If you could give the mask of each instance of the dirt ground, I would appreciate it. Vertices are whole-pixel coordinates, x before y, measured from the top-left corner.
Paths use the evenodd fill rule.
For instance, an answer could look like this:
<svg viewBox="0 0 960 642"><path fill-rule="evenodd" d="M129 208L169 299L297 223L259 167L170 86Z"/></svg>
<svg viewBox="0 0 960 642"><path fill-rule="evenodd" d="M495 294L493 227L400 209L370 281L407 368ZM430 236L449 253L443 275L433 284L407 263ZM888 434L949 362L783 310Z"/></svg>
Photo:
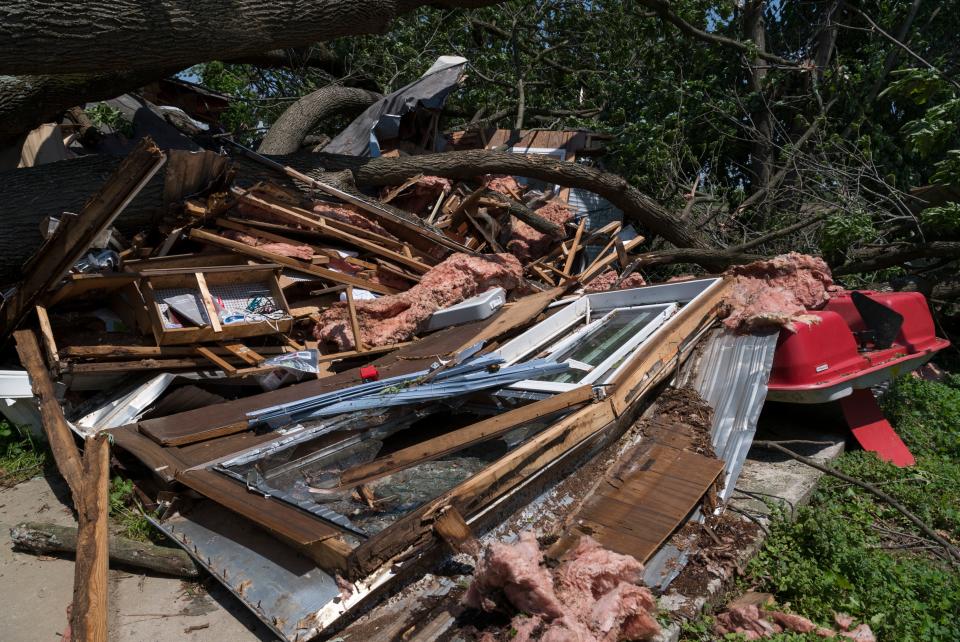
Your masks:
<svg viewBox="0 0 960 642"><path fill-rule="evenodd" d="M67 504L62 500L68 491L60 480L36 477L13 487L0 490L0 599L3 615L0 619L0 640L7 642L34 642L38 640L59 640L67 622L66 609L71 600L74 566L71 558L48 557L17 552L12 549L9 533L11 527L22 521L39 521L65 525L75 524ZM111 641L152 642L182 641L193 642L275 640L273 634L216 582L208 580L209 590L196 582L111 570L109 604Z"/></svg>

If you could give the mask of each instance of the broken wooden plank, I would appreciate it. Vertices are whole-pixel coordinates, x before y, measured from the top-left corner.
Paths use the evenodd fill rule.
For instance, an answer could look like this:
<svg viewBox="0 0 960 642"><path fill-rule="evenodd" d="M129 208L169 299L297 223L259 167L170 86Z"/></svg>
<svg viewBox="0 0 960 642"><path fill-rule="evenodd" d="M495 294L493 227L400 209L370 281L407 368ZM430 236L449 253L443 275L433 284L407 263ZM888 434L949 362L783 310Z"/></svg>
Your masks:
<svg viewBox="0 0 960 642"><path fill-rule="evenodd" d="M585 215L581 220L574 237L569 250L566 255L564 266L562 272L566 275L571 275L571 272L576 255L585 227L588 218Z"/></svg>
<svg viewBox="0 0 960 642"><path fill-rule="evenodd" d="M79 493L74 493L74 503L77 511L78 527L72 610L72 639L85 642L108 642L108 603L109 539L108 523L109 501L108 495L109 477L109 436L102 433L86 440L83 461L82 481Z"/></svg>
<svg viewBox="0 0 960 642"><path fill-rule="evenodd" d="M216 366L229 376L233 376L237 374L237 369L231 364L217 355L208 348L204 346L197 346L195 349L199 355L205 358Z"/></svg>
<svg viewBox="0 0 960 642"><path fill-rule="evenodd" d="M226 248L244 254L289 267L331 282L350 285L382 294L394 294L398 291L380 284L343 273L319 267L257 248L202 230L192 229L189 236L196 240Z"/></svg>
<svg viewBox="0 0 960 642"><path fill-rule="evenodd" d="M591 386L582 386L572 390L523 406L394 452L367 463L357 465L342 472L340 478L340 486L353 486L375 480L427 461L431 461L481 442L498 437L525 424L595 399Z"/></svg>
<svg viewBox="0 0 960 642"><path fill-rule="evenodd" d="M252 349L241 343L231 343L229 344L222 344L223 348L249 365L256 366L265 360L264 358Z"/></svg>
<svg viewBox="0 0 960 642"><path fill-rule="evenodd" d="M166 157L149 137L145 137L122 162L76 217L62 217L54 236L44 243L24 269L25 276L13 295L0 307L0 341L13 332L41 297L61 280L89 248L92 242L110 225L162 166Z"/></svg>
<svg viewBox="0 0 960 642"><path fill-rule="evenodd" d="M58 469L74 495L80 491L82 486L83 467L73 434L64 416L60 404L56 398L52 382L35 335L31 330L18 330L14 334L18 354L22 365L28 373L33 391L39 405L44 431Z"/></svg>
<svg viewBox="0 0 960 642"><path fill-rule="evenodd" d="M441 510L434 524L434 529L438 536L446 542L454 552L477 556L480 552L480 546L463 517L455 507L449 506Z"/></svg>
<svg viewBox="0 0 960 642"><path fill-rule="evenodd" d="M364 352L365 350L354 299L353 286L346 286L345 293L347 301L348 311L354 343L354 347L357 352Z"/></svg>

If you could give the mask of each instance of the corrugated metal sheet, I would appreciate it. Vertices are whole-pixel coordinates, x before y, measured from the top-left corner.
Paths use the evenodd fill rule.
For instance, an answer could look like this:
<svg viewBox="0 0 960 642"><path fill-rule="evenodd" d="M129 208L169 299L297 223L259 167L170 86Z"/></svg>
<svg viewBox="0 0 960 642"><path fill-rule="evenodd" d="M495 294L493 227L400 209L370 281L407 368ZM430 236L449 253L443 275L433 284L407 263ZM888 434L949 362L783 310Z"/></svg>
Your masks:
<svg viewBox="0 0 960 642"><path fill-rule="evenodd" d="M726 330L718 330L707 341L703 353L692 370L686 370L681 376L680 384L692 385L714 410L714 419L712 429L712 443L717 456L725 462L726 479L721 497L726 501L734 488L755 433L758 419L766 397L767 386L778 336L777 332L760 335L738 335Z"/></svg>

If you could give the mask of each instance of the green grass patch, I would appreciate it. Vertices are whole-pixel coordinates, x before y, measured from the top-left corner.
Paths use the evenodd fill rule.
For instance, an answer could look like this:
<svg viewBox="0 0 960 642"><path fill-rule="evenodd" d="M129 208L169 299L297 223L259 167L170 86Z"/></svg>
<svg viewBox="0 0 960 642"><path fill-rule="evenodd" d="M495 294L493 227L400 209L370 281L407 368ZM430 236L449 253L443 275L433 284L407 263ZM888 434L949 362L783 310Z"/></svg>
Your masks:
<svg viewBox="0 0 960 642"><path fill-rule="evenodd" d="M42 473L48 460L46 446L41 442L30 435L29 431L0 420L0 487L4 488L13 486L35 475Z"/></svg>
<svg viewBox="0 0 960 642"><path fill-rule="evenodd" d="M860 488L824 475L808 507L799 510L793 523L784 517L775 519L763 548L750 565L742 586L773 593L780 607L805 616L821 624L831 625L834 612L845 612L870 625L879 640L949 642L960 640L960 572L946 561L941 549L894 509ZM901 469L880 460L873 454L861 451L847 452L833 464L842 472L875 485L897 499L929 525L954 542L960 541L960 377L950 376L942 382L930 382L907 376L895 382L882 401L884 412L916 457L916 466ZM686 640L711 640L711 619L706 617L687 625L683 633ZM779 642L822 639L811 635L785 634L770 638Z"/></svg>
<svg viewBox="0 0 960 642"><path fill-rule="evenodd" d="M110 482L109 497L110 517L116 526L118 534L129 539L140 541L159 541L162 537L148 520L136 498L132 481L119 477L113 477Z"/></svg>

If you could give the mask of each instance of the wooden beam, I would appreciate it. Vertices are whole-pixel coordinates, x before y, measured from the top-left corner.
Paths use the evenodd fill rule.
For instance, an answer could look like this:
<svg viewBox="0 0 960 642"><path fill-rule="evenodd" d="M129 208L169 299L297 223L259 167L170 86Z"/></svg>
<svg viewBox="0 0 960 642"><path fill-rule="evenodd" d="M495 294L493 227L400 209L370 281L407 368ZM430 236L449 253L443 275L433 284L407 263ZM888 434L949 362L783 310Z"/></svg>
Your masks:
<svg viewBox="0 0 960 642"><path fill-rule="evenodd" d="M37 304L36 307L36 312L38 319L41 336L41 341L47 353L48 363L49 367L55 371L60 368L60 358L46 306Z"/></svg>
<svg viewBox="0 0 960 642"><path fill-rule="evenodd" d="M441 510L434 524L434 529L437 535L446 542L455 553L465 553L476 557L480 552L480 546L463 517L455 507L449 506Z"/></svg>
<svg viewBox="0 0 960 642"><path fill-rule="evenodd" d="M215 306L204 276L202 272L195 272L194 276L196 279L201 299L206 309L207 315L209 317L211 329L215 332L221 332L222 328L216 306Z"/></svg>
<svg viewBox="0 0 960 642"><path fill-rule="evenodd" d="M62 408L56 398L52 382L35 335L31 330L19 330L14 333L16 347L21 363L29 375L33 392L38 401L45 435L50 445L56 465L74 495L80 492L82 484L83 470L79 452L72 432L63 414Z"/></svg>
<svg viewBox="0 0 960 642"><path fill-rule="evenodd" d="M208 360L222 370L229 376L237 375L237 368L236 368L228 362L217 355L207 347L203 346L197 346L196 351L197 353Z"/></svg>
<svg viewBox="0 0 960 642"><path fill-rule="evenodd" d="M482 442L498 437L524 424L594 399L591 386L587 385L517 408L397 451L369 462L352 467L340 474L340 486L354 486L367 483L424 462L433 460Z"/></svg>
<svg viewBox="0 0 960 642"><path fill-rule="evenodd" d="M163 165L166 157L149 137L145 137L123 161L85 205L77 217L63 216L53 237L43 244L23 270L25 277L12 297L6 300L0 312L0 340L6 339L17 327L42 296L60 281L89 248L98 235L111 224Z"/></svg>
<svg viewBox="0 0 960 642"><path fill-rule="evenodd" d="M78 516L78 531L74 581L72 613L72 638L81 642L108 642L108 602L109 538L108 523L109 501L108 497L109 475L109 436L103 433L86 440L83 462L83 480L80 493L73 496Z"/></svg>
<svg viewBox="0 0 960 642"><path fill-rule="evenodd" d="M266 359L247 346L241 343L232 343L228 344L221 344L223 348L249 365L256 366Z"/></svg>
<svg viewBox="0 0 960 642"><path fill-rule="evenodd" d="M357 313L352 286L347 286L345 292L347 301L348 311L354 342L354 347L357 352L364 352L365 350Z"/></svg>
<svg viewBox="0 0 960 642"><path fill-rule="evenodd" d="M570 248L567 254L563 270L563 274L570 276L576 254L579 247L587 219L586 215L581 220L576 232Z"/></svg>
<svg viewBox="0 0 960 642"><path fill-rule="evenodd" d="M203 230L190 229L190 237L196 240L226 248L244 254L289 267L331 282L354 286L382 294L396 294L397 290L363 279L346 274L319 267L231 240Z"/></svg>

